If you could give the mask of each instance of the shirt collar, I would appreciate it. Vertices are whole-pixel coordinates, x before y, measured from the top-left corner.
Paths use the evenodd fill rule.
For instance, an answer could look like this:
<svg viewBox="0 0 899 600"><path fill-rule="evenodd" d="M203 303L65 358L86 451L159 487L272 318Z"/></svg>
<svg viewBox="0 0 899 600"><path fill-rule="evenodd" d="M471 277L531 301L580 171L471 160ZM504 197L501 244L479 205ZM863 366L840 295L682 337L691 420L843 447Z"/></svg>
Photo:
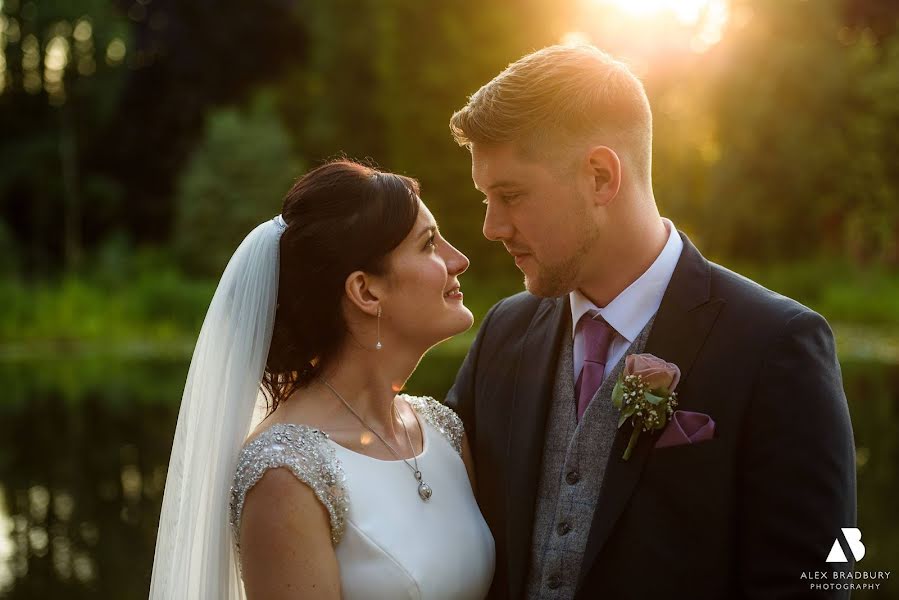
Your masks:
<svg viewBox="0 0 899 600"><path fill-rule="evenodd" d="M629 342L633 342L658 309L678 261L683 247L683 242L674 225L669 219L663 218L669 237L662 251L653 263L643 274L603 308L598 307L578 290L569 293L572 321L572 337L575 336L578 322L583 315L592 310L598 311L605 321Z"/></svg>

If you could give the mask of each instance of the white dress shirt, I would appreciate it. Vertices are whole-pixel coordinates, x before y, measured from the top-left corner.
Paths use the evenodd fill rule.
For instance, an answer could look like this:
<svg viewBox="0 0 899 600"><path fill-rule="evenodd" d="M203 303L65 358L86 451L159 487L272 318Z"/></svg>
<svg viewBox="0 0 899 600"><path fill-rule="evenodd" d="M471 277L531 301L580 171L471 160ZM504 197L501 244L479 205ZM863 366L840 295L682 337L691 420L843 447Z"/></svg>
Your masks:
<svg viewBox="0 0 899 600"><path fill-rule="evenodd" d="M591 310L597 311L616 332L609 349L604 376L611 371L659 308L682 251L683 242L672 221L662 218L669 233L668 241L652 265L636 280L617 296L605 307L598 307L576 289L569 294L572 318L574 378L576 383L582 369L584 360L584 336L578 324L581 317Z"/></svg>

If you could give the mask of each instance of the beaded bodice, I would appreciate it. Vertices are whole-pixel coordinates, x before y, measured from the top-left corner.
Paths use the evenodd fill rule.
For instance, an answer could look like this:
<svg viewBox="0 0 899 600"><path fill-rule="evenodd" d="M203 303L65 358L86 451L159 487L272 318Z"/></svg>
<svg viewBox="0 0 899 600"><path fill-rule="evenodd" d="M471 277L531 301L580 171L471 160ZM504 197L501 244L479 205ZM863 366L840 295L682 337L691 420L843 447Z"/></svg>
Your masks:
<svg viewBox="0 0 899 600"><path fill-rule="evenodd" d="M230 508L230 522L235 541L239 541L240 521L246 494L262 477L268 469L283 467L288 469L301 481L310 487L317 498L327 509L330 521L332 543L336 546L344 534L350 500L345 483L344 470L326 433L307 425L279 423L264 431L241 450L231 491ZM444 436L460 456L464 428L460 418L448 407L429 397L402 396L414 411Z"/></svg>
<svg viewBox="0 0 899 600"><path fill-rule="evenodd" d="M345 516L348 510L348 500L344 484L344 473L333 448L327 443L328 435L319 430L305 425L279 423L270 427L242 449L231 490L230 513L230 522L236 541L239 540L240 519L247 492L259 481L268 469L282 467L288 468L297 478L311 488L320 502L326 507L330 516L331 535L332 543L337 544L343 533L345 525Z"/></svg>
<svg viewBox="0 0 899 600"><path fill-rule="evenodd" d="M458 415L449 407L430 397L405 396L403 396L413 409L448 440L455 450L461 455L464 430L462 422Z"/></svg>

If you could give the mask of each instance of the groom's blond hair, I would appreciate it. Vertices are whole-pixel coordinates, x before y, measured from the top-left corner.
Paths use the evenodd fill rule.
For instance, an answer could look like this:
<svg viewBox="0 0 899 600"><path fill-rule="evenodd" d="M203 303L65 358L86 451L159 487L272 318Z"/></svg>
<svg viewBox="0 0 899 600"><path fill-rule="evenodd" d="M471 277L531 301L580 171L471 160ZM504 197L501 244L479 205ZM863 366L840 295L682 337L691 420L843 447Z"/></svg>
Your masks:
<svg viewBox="0 0 899 600"><path fill-rule="evenodd" d="M629 157L637 173L645 174L648 180L651 168L652 116L644 87L628 66L596 48L588 45L554 45L531 53L514 62L470 97L466 106L454 113L450 121L450 128L457 143L470 149L472 144L516 143L526 155L551 159L567 148L587 142L598 141Z"/></svg>

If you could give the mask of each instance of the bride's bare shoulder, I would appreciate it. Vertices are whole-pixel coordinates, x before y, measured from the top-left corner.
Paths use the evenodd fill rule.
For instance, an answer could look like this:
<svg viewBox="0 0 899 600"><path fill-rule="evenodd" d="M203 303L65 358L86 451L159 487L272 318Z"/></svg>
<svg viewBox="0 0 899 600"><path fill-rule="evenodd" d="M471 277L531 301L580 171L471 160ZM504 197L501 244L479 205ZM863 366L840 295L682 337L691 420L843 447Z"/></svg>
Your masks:
<svg viewBox="0 0 899 600"><path fill-rule="evenodd" d="M277 597L287 589L301 597L340 598L339 571L335 553L329 550L332 546L332 533L328 511L311 488L303 484L286 469L277 468L268 470L248 495L239 536L243 580L248 597ZM297 555L305 557L302 561L296 562Z"/></svg>

